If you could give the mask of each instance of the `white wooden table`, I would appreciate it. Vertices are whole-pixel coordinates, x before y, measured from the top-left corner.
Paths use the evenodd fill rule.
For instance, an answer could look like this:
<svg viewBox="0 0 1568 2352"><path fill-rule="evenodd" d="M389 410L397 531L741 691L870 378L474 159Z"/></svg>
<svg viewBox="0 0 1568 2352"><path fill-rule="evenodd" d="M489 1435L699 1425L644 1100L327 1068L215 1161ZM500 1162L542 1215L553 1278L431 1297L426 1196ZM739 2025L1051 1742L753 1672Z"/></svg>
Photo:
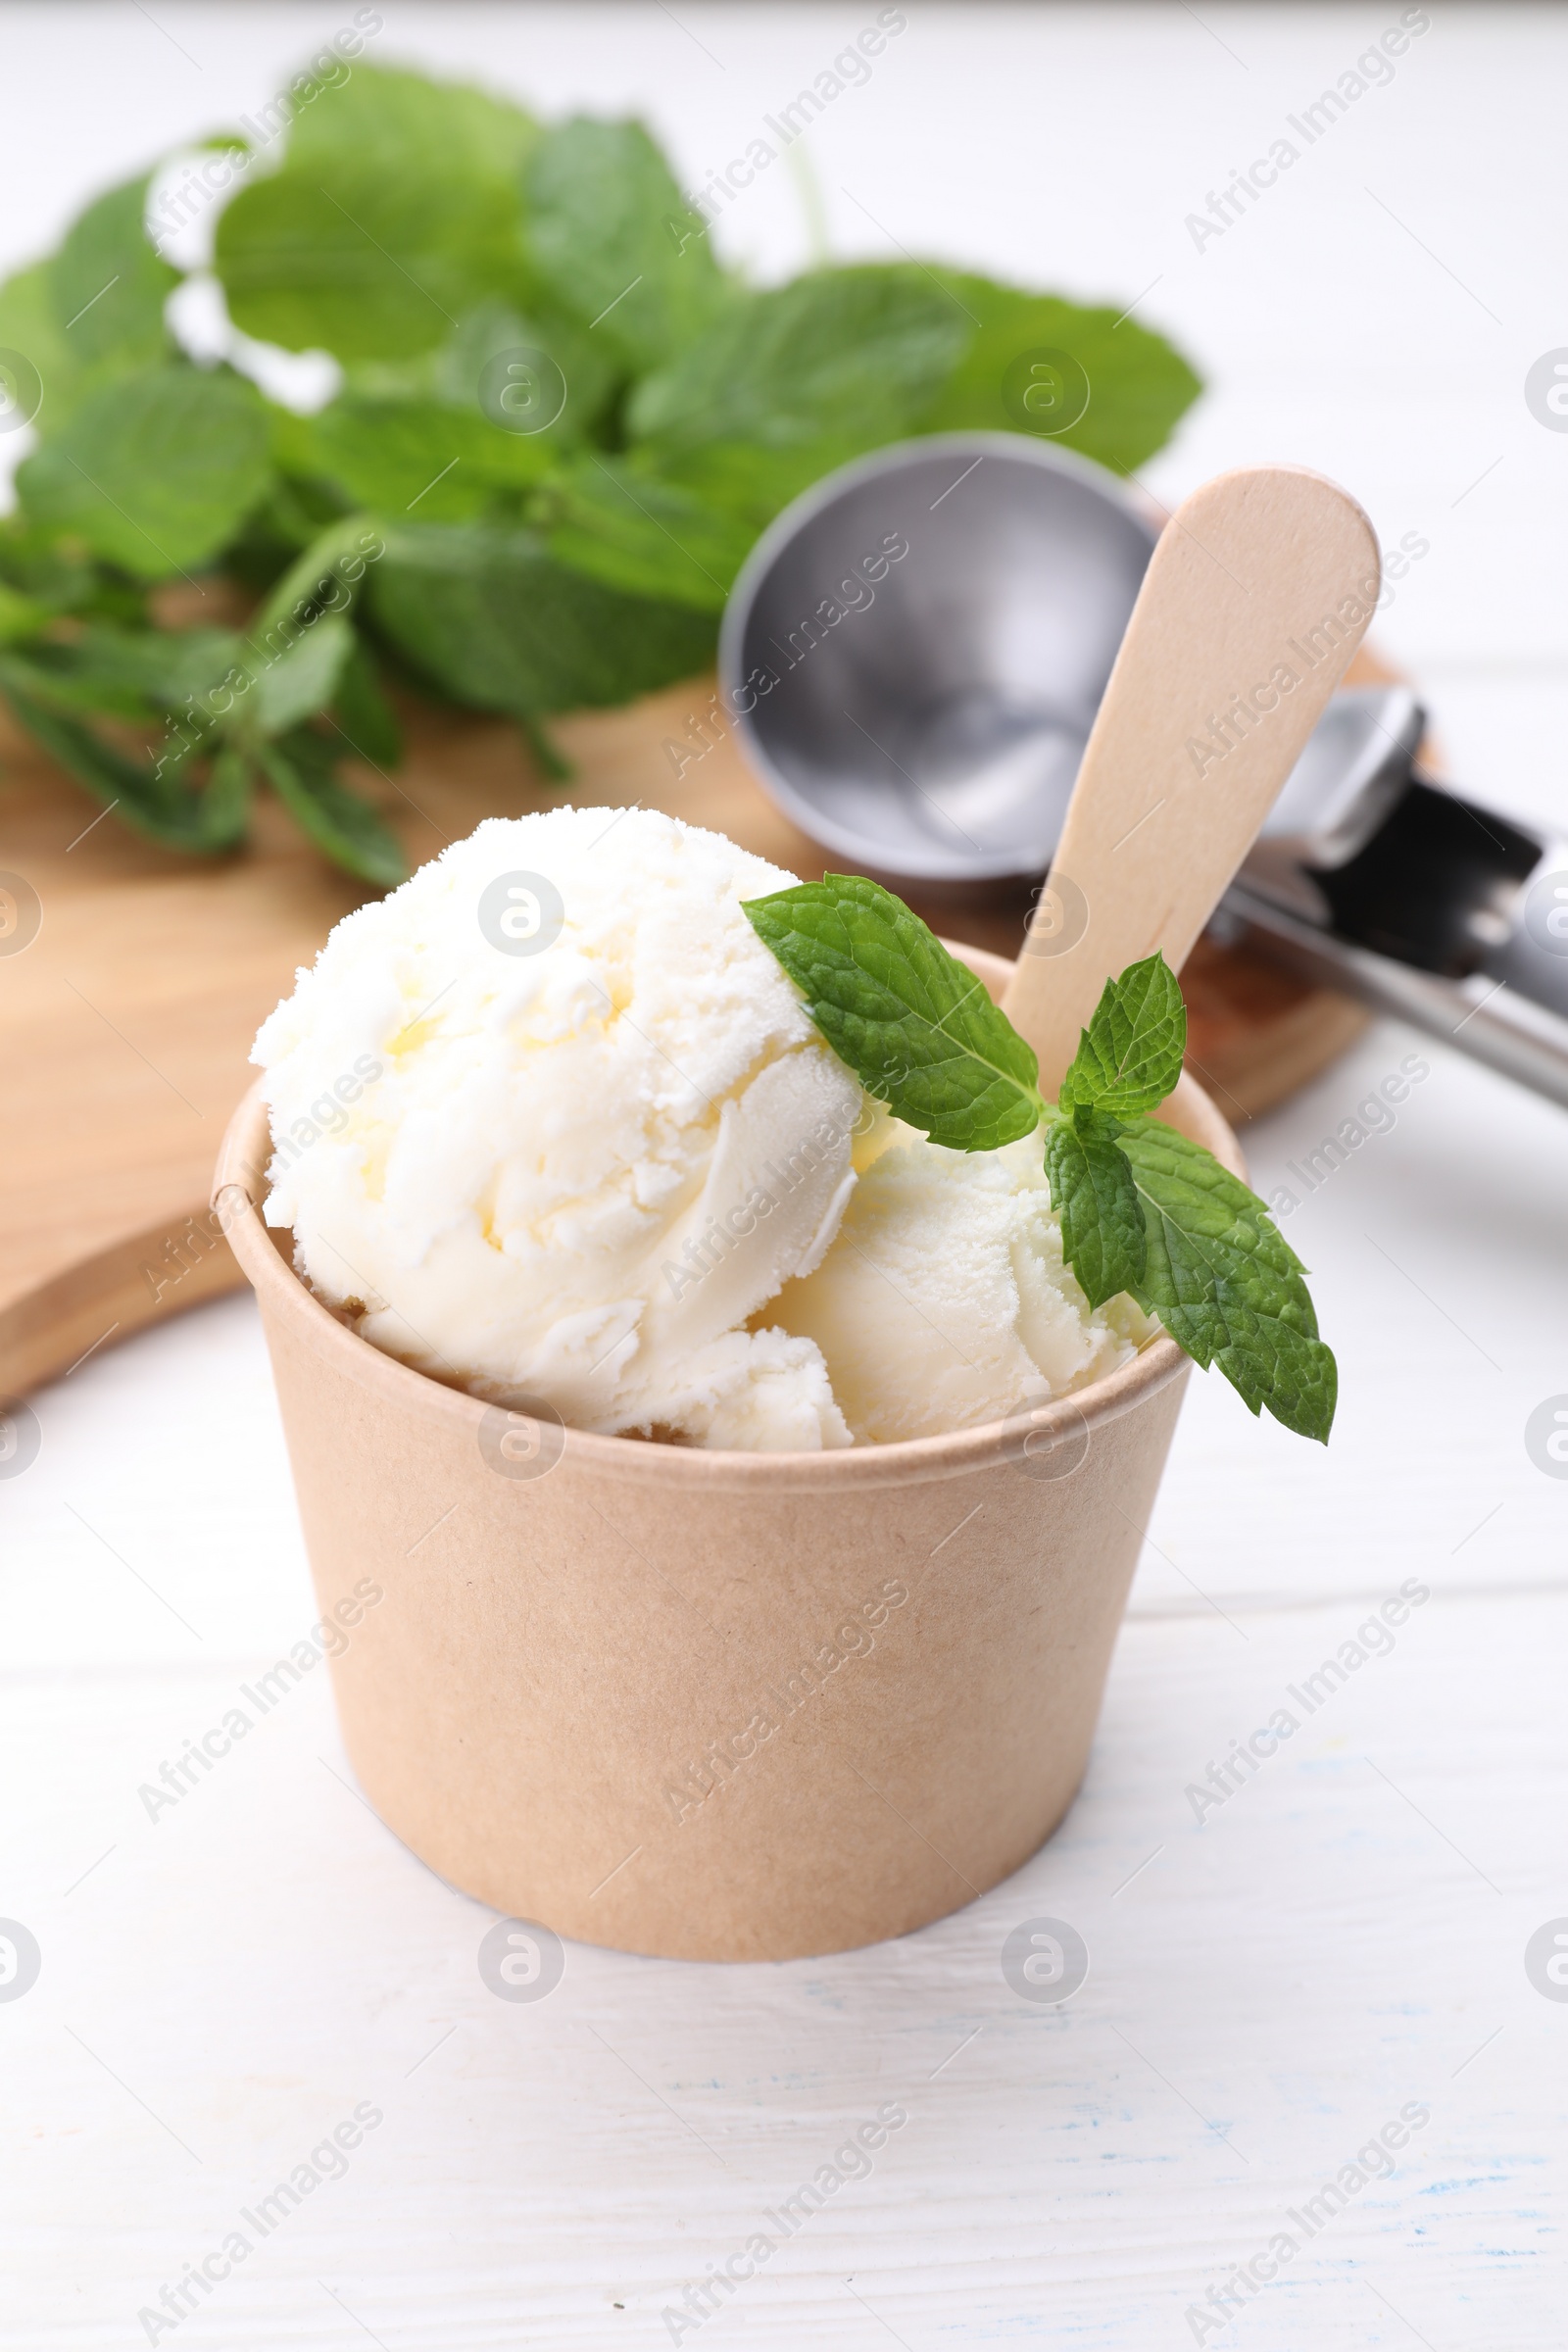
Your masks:
<svg viewBox="0 0 1568 2352"><path fill-rule="evenodd" d="M1250 1420L1218 1381L1196 1381L1116 1660L1088 1786L1063 1831L1015 1879L953 1919L891 1946L789 1966L699 1968L570 1946L561 1985L537 2004L496 1999L475 1965L489 1914L436 1881L385 1833L352 1786L319 1675L156 1821L137 1795L314 1617L261 1340L249 1300L230 1300L87 1364L35 1399L44 1447L27 1474L3 1484L5 1844L0 1909L38 1940L38 1981L0 2009L7 2265L0 2341L33 2352L381 2344L385 2352L709 2345L1171 2347L1561 2347L1564 2296L1559 2219L1568 2009L1526 1976L1526 1940L1568 1910L1561 1576L1568 1489L1526 1456L1526 1417L1568 1384L1568 1126L1561 1114L1386 1026L1248 1142L1265 1191L1412 1051L1432 1065L1398 1116L1291 1218L1344 1372L1343 1421L1327 1455ZM1551 11L1449 8L1246 218L1199 249L1183 221L1400 18L1400 7L1233 9L922 8L808 142L836 252L935 252L1130 302L1179 334L1216 387L1149 479L1167 494L1233 461L1276 455L1321 465L1364 498L1386 546L1412 530L1430 543L1378 630L1428 692L1460 780L1523 811L1568 819L1563 533L1568 444L1526 410L1526 368L1568 337L1560 135L1568 25ZM175 139L253 108L348 9L182 6L0 7L0 237L19 260L100 184ZM375 50L487 74L543 106L646 109L692 173L723 160L877 12L863 8L402 8L386 0ZM1188 1791L1410 1579L1431 1594L1246 1784L1198 1818ZM662 2319L886 2103L907 2116L872 2161L698 2328ZM1007 1932L1041 1914L1069 1920L1091 1950L1088 1984L1060 2008L1018 1998L999 1966ZM771 270L803 256L798 190L781 168L732 215L727 247ZM244 2214L320 2149L310 2193L265 2235ZM137 2320L205 2258L177 2327ZM1344 2171L1400 2114L1425 2116L1389 2156ZM1223 2321L1206 2298L1262 2255Z"/></svg>

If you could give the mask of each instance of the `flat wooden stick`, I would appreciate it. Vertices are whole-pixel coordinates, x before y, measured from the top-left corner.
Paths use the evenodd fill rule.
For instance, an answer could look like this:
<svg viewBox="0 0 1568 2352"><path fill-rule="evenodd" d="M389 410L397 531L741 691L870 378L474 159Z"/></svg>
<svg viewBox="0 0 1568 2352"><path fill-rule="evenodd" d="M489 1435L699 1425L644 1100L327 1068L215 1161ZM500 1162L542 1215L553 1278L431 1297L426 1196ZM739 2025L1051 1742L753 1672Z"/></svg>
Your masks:
<svg viewBox="0 0 1568 2352"><path fill-rule="evenodd" d="M1003 1004L1040 1057L1042 1091L1054 1094L1106 980L1158 948L1177 971L1243 859L1360 641L1380 591L1378 541L1361 507L1336 484L1305 468L1275 466L1232 470L1203 485L1178 508L1157 542L1084 756L1055 858Z"/></svg>

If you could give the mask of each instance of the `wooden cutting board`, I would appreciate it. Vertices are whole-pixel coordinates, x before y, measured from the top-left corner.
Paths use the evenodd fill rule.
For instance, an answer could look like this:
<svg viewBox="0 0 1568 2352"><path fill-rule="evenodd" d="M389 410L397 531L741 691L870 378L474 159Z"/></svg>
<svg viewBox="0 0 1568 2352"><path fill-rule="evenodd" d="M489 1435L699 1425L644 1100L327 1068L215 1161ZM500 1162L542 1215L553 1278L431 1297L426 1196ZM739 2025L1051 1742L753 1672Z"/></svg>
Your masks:
<svg viewBox="0 0 1568 2352"><path fill-rule="evenodd" d="M245 1056L258 1026L361 893L305 845L274 804L264 804L249 853L209 864L171 855L133 837L17 733L0 709L0 868L24 878L41 902L41 926L24 950L7 954L0 924L0 1094L5 1141L0 1165L0 1397L24 1393L153 1321L239 1285L239 1272L207 1208L211 1169L225 1123L253 1075ZM751 776L719 719L710 678L680 685L625 710L565 718L554 732L579 771L567 794L590 804L650 806L717 831L806 878L822 873L822 855L776 810ZM1183 976L1191 1021L1189 1062L1234 1123L1267 1108L1323 1068L1365 1025L1358 1006L1289 978L1256 958L1200 942ZM409 759L395 785L367 771L361 779L401 834L412 863L423 861L487 816L558 806L562 791L539 784L512 726L479 717L408 709ZM1022 938L1027 899L920 909L949 934L1010 956ZM1364 655L1349 674L1354 683L1388 674Z"/></svg>

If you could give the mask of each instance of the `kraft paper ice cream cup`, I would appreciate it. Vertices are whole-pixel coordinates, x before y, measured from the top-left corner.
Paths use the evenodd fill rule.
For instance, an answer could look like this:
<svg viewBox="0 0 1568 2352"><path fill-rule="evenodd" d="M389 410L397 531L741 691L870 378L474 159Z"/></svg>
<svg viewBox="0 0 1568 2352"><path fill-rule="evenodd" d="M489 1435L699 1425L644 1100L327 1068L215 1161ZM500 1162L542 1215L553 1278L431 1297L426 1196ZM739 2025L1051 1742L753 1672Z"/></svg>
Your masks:
<svg viewBox="0 0 1568 2352"><path fill-rule="evenodd" d="M843 1949L901 1935L957 1909L1019 1868L1060 1822L1082 1779L1118 1623L1179 1408L1189 1361L1163 1334L1104 1380L1010 1421L901 1444L791 1454L708 1450L566 1430L549 1409L506 1411L417 1373L360 1339L295 1276L288 1236L263 1224L268 1117L258 1088L234 1115L218 1167L214 1202L262 1307L320 1613L353 1627L331 1668L346 1745L367 1794L392 1832L444 1878L506 1914L586 1941L646 1953L714 1960L776 1959ZM1242 1174L1237 1141L1202 1091L1186 1076L1161 1114ZM998 957L958 951L998 996L1008 967Z"/></svg>

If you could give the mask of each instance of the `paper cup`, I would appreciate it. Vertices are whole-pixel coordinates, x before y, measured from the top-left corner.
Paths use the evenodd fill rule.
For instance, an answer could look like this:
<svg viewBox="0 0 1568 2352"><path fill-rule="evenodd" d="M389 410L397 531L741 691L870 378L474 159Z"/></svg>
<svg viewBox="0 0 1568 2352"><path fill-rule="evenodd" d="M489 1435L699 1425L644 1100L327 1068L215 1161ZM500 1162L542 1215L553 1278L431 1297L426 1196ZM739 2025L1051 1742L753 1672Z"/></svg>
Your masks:
<svg viewBox="0 0 1568 2352"><path fill-rule="evenodd" d="M956 1909L1017 1869L1059 1823L1083 1775L1116 1630L1179 1408L1189 1361L1163 1334L1108 1378L1035 1413L953 1435L820 1453L758 1454L697 1449L564 1430L547 1412L511 1414L407 1368L357 1337L292 1272L289 1237L265 1226L266 1108L254 1090L234 1117L220 1155L214 1201L262 1306L346 1744L364 1788L388 1827L442 1877L506 1914L592 1943L689 1959L778 1959L843 1949L901 1935ZM1204 1094L1185 1076L1162 1115L1242 1173L1237 1142ZM995 995L1007 975L1002 959L960 950Z"/></svg>

